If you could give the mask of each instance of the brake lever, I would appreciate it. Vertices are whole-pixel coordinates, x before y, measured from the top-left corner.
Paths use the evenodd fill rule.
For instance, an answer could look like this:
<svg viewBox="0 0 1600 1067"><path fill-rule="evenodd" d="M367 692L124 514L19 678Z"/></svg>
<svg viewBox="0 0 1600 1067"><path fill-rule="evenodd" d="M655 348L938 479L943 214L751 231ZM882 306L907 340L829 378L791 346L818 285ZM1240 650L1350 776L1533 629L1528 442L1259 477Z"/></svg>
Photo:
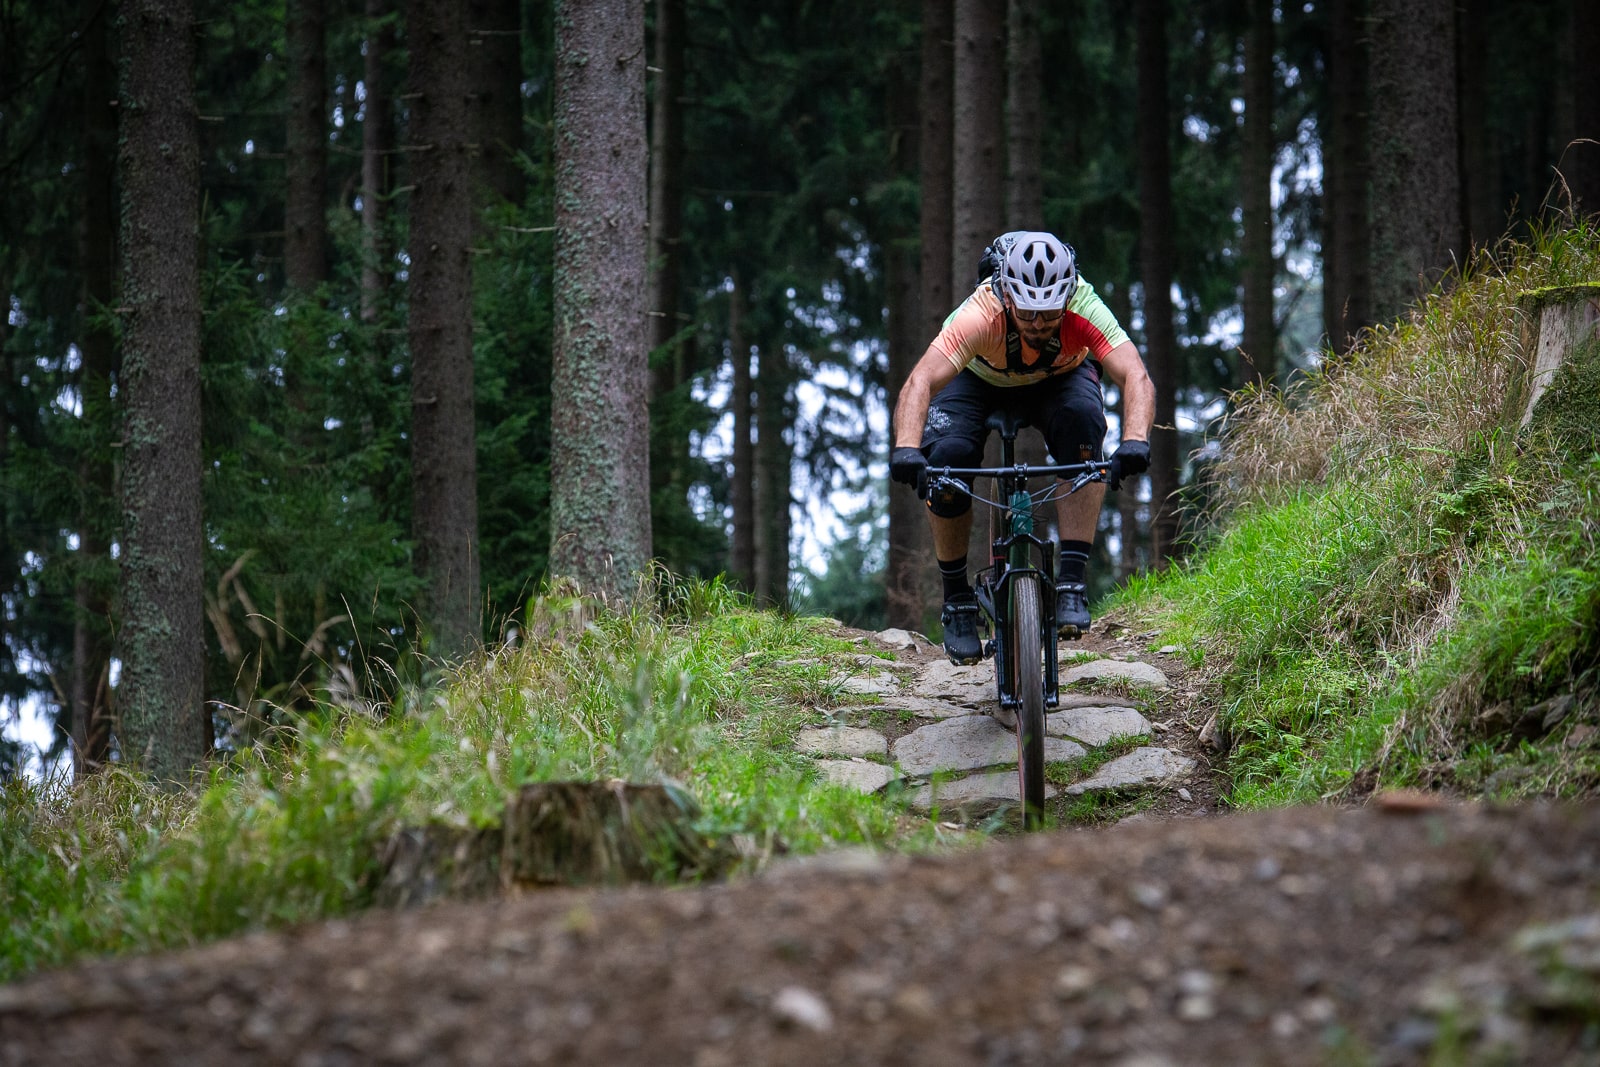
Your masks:
<svg viewBox="0 0 1600 1067"><path fill-rule="evenodd" d="M1091 470L1079 475L1072 484L1068 494L1074 493L1090 482L1099 481L1105 481L1105 472L1101 470Z"/></svg>

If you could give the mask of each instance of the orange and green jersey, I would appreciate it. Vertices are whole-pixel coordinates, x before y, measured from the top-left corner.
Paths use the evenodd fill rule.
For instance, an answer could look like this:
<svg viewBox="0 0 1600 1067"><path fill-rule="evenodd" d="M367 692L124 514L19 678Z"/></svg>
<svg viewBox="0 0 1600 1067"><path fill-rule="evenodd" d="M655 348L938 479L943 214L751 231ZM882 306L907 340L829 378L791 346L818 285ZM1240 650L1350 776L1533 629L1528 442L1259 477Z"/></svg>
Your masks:
<svg viewBox="0 0 1600 1067"><path fill-rule="evenodd" d="M1041 352L1022 341L1018 366L1008 366L1006 338L1007 326L1003 305L986 280L949 316L933 344L957 370L968 369L985 381L1000 386L1026 385L1074 370L1087 358L1103 359L1110 351L1128 340L1126 333L1089 283L1081 280L1057 330L1061 348L1052 362L1041 363Z"/></svg>

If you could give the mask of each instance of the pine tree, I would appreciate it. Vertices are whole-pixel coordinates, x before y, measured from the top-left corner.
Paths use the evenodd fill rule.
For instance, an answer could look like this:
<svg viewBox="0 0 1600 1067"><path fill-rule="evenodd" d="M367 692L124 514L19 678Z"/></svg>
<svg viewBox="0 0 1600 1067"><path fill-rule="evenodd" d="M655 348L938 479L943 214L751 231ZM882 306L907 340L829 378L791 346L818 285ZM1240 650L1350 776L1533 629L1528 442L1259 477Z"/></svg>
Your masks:
<svg viewBox="0 0 1600 1067"><path fill-rule="evenodd" d="M121 385L124 408L121 545L123 618L121 624L120 742L124 758L135 760L159 779L178 779L201 761L212 740L203 701L205 645L202 584L200 321L198 248L199 168L193 86L193 17L189 0L127 0L122 7L123 80L120 95L123 129L120 161L123 195L124 328Z"/></svg>
<svg viewBox="0 0 1600 1067"><path fill-rule="evenodd" d="M558 0L555 6L556 40L555 158L557 259L551 476L552 572L576 578L592 587L622 594L651 558L648 455L648 274L643 5L617 0Z"/></svg>

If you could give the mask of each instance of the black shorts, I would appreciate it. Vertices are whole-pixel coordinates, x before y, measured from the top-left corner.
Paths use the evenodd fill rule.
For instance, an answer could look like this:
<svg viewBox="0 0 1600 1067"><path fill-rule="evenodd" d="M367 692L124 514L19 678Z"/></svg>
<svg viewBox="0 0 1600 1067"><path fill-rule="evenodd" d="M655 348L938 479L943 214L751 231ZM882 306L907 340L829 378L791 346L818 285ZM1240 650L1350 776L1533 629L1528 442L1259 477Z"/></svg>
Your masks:
<svg viewBox="0 0 1600 1067"><path fill-rule="evenodd" d="M1071 372L1027 385L1005 387L990 384L966 369L932 399L920 447L932 466L980 467L988 431L984 425L992 413L1005 407L1016 410L1041 431L1055 463L1069 464L1101 459L1107 427L1098 363L1090 359Z"/></svg>

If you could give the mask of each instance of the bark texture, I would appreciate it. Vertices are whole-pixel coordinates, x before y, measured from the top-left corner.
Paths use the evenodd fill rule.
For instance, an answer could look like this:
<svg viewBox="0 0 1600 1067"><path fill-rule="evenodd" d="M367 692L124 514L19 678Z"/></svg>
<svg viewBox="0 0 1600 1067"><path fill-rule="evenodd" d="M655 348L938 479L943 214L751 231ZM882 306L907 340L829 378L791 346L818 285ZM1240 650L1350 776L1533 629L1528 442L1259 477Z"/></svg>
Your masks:
<svg viewBox="0 0 1600 1067"><path fill-rule="evenodd" d="M82 249L82 301L85 325L83 334L81 392L85 419L95 426L110 426L110 383L116 359L111 330L94 322L113 303L117 254L115 81L111 55L110 12L97 0L87 0L84 51ZM101 450L81 456L78 469L84 495L91 503L79 517L78 573L75 580L73 643L70 699L75 766L79 772L100 768L109 758L111 723L109 669L111 653L110 602L112 564L109 555L112 527L99 502L111 500L114 493L110 458Z"/></svg>
<svg viewBox="0 0 1600 1067"><path fill-rule="evenodd" d="M1372 245L1371 262L1373 317L1379 322L1393 320L1447 269L1463 246L1455 95L1456 75L1454 0L1371 0L1371 50Z"/></svg>
<svg viewBox="0 0 1600 1067"><path fill-rule="evenodd" d="M783 431L793 423L790 370L780 348L774 346L763 351L756 384L757 436L755 447L756 482L754 487L756 526L754 590L758 603L771 607L785 607L788 602L788 583L790 567L790 537L792 526L792 448Z"/></svg>
<svg viewBox="0 0 1600 1067"><path fill-rule="evenodd" d="M755 588L756 522L754 493L755 477L751 361L751 351L744 329L744 314L747 298L740 274L735 270L729 300L728 332L732 375L732 385L729 403L733 433L731 459L730 506L732 514L732 532L728 578L737 588L753 592Z"/></svg>
<svg viewBox="0 0 1600 1067"><path fill-rule="evenodd" d="M424 584L422 623L437 652L448 657L467 651L480 636L470 246L473 218L469 163L468 42L465 14L453 0L411 0L408 6L413 186L411 202L409 339L412 353L413 561Z"/></svg>
<svg viewBox="0 0 1600 1067"><path fill-rule="evenodd" d="M396 145L392 84L387 62L396 45L393 17L395 0L365 0L367 28L364 74L365 99L363 109L361 242L363 250L361 314L364 321L375 321L384 302L392 275L391 265L392 251L387 235L388 202L394 186L392 168Z"/></svg>
<svg viewBox="0 0 1600 1067"><path fill-rule="evenodd" d="M1039 0L1009 0L1007 12L1006 67L1007 77L1006 104L1006 229L1043 229L1042 136L1043 57L1040 36Z"/></svg>
<svg viewBox="0 0 1600 1067"><path fill-rule="evenodd" d="M924 341L932 341L953 304L952 276L953 226L953 0L924 0L922 7L922 29L919 104L921 118L918 151L920 178L920 299Z"/></svg>
<svg viewBox="0 0 1600 1067"><path fill-rule="evenodd" d="M525 183L518 161L522 140L521 6L519 0L467 0L469 34L467 59L472 77L471 101L473 136L477 154L476 167L478 184L491 198L518 204L522 200Z"/></svg>
<svg viewBox="0 0 1600 1067"><path fill-rule="evenodd" d="M1371 323L1370 280L1369 164L1368 54L1365 30L1366 0L1330 0L1328 40L1329 95L1324 188L1324 321L1329 343L1336 352L1345 350L1358 332Z"/></svg>
<svg viewBox="0 0 1600 1067"><path fill-rule="evenodd" d="M954 301L963 300L973 288L978 260L984 247L1004 229L1003 107L1006 81L1001 75L1005 60L1005 0L955 0L953 167L953 248L949 266Z"/></svg>
<svg viewBox="0 0 1600 1067"><path fill-rule="evenodd" d="M211 740L203 699L204 635L202 575L200 329L198 246L199 162L193 87L194 25L190 0L128 0L121 7L122 59L120 162L123 194L122 231L125 318L121 386L125 406L122 484L122 593L120 738L122 754L162 780L180 779L202 759Z"/></svg>
<svg viewBox="0 0 1600 1067"><path fill-rule="evenodd" d="M286 22L289 67L286 151L285 277L289 287L306 293L328 278L328 259L326 213L327 187L325 0L286 0Z"/></svg>
<svg viewBox="0 0 1600 1067"><path fill-rule="evenodd" d="M885 583L885 608L888 625L921 632L935 603L933 583L932 542L922 504L908 487L889 483L887 507L889 523ZM919 307L920 281L915 233L899 233L885 242L884 263L888 319L888 358L887 403L892 413L904 383L927 344ZM911 61L894 63L886 119L893 133L887 169L892 173L915 181L920 158L920 104L913 80ZM948 273L941 268L937 273L943 278Z"/></svg>
<svg viewBox="0 0 1600 1067"><path fill-rule="evenodd" d="M1271 381L1276 374L1276 337L1273 296L1275 273L1271 188L1275 142L1273 123L1274 103L1273 57L1274 53L1273 0L1248 0L1248 24L1245 41L1244 99L1245 107L1241 160L1243 344L1235 375L1236 388L1257 381Z"/></svg>
<svg viewBox="0 0 1600 1067"><path fill-rule="evenodd" d="M648 438L648 340L647 153L644 104L645 68L643 5L622 0L557 0L555 109L556 261L564 266L556 277L552 441L552 571L618 593L651 558Z"/></svg>
<svg viewBox="0 0 1600 1067"><path fill-rule="evenodd" d="M1138 182L1141 215L1140 234L1141 279L1144 298L1145 358L1156 392L1154 424L1151 433L1151 563L1157 567L1174 553L1178 520L1174 497L1179 481L1179 458L1175 424L1176 350L1171 298L1174 259L1170 151L1171 119L1167 87L1166 0L1136 0L1136 23Z"/></svg>

